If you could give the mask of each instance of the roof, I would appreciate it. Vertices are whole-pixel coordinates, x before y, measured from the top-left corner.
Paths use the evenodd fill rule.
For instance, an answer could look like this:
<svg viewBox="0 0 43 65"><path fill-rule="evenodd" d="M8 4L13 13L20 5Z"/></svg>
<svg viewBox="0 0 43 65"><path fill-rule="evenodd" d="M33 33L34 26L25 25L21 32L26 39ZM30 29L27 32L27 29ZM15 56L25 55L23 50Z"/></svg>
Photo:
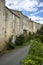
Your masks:
<svg viewBox="0 0 43 65"><path fill-rule="evenodd" d="M10 12L19 18L21 17L15 13L16 12L10 9L5 6Z"/></svg>
<svg viewBox="0 0 43 65"><path fill-rule="evenodd" d="M20 18L20 12L23 17L23 18L25 17L26 18L32 22L42 25L42 24L35 22L33 20L29 19L29 17L25 15L20 11L10 9L7 7L5 6L11 13L18 17L18 18ZM3 0L2 0L3 1ZM5 0L4 1L5 1Z"/></svg>

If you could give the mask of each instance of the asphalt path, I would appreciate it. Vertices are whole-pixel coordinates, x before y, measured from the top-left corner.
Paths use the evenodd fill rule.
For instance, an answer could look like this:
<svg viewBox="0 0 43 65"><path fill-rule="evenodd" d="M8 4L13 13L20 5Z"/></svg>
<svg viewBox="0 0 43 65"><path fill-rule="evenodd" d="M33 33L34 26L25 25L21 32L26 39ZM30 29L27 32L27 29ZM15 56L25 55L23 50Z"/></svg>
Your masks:
<svg viewBox="0 0 43 65"><path fill-rule="evenodd" d="M20 65L20 61L25 58L29 51L30 47L31 46L24 46L18 49L16 49L9 53L5 54L4 55L0 57L0 65Z"/></svg>

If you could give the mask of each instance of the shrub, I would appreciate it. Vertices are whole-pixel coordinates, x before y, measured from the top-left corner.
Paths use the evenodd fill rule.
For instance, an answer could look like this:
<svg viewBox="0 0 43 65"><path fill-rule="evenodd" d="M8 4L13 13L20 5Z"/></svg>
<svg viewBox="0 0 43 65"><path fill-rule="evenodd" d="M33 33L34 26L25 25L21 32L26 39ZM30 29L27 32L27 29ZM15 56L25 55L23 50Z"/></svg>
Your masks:
<svg viewBox="0 0 43 65"><path fill-rule="evenodd" d="M39 35L39 34L35 36L35 39L40 39L41 43L43 43L43 35Z"/></svg>
<svg viewBox="0 0 43 65"><path fill-rule="evenodd" d="M41 52L43 55L43 45L39 42L35 40L33 40L30 51L30 54L34 55L35 54L37 56L41 56ZM36 54L36 52L37 52L37 53Z"/></svg>
<svg viewBox="0 0 43 65"><path fill-rule="evenodd" d="M43 58L37 56L29 55L20 63L23 65L43 65Z"/></svg>
<svg viewBox="0 0 43 65"><path fill-rule="evenodd" d="M13 49L15 45L15 42L12 42L13 38L13 34L10 38L9 36L8 45L8 49Z"/></svg>
<svg viewBox="0 0 43 65"><path fill-rule="evenodd" d="M43 44L43 35L40 35L41 41Z"/></svg>
<svg viewBox="0 0 43 65"><path fill-rule="evenodd" d="M43 43L43 35L37 34L33 35L32 35L27 39L30 40L35 40L39 42Z"/></svg>
<svg viewBox="0 0 43 65"><path fill-rule="evenodd" d="M25 39L23 34L21 35L17 37L16 36L15 44L18 45L23 45L23 43Z"/></svg>
<svg viewBox="0 0 43 65"><path fill-rule="evenodd" d="M23 60L21 64L24 65L43 65L43 44L41 44L41 42L35 39L33 40L31 40L31 44L32 42L31 47L29 53L29 55Z"/></svg>

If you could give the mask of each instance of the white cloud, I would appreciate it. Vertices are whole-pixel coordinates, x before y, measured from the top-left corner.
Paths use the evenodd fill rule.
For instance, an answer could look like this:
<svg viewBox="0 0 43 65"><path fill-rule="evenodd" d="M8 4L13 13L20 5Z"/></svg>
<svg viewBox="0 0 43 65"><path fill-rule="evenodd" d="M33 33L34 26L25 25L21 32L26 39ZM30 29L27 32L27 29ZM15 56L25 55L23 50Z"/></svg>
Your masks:
<svg viewBox="0 0 43 65"><path fill-rule="evenodd" d="M30 18L34 21L40 23L42 23L43 25L43 18L38 16L27 16Z"/></svg>
<svg viewBox="0 0 43 65"><path fill-rule="evenodd" d="M37 7L43 7L43 2L40 2L39 6Z"/></svg>
<svg viewBox="0 0 43 65"><path fill-rule="evenodd" d="M43 12L43 10L40 10L40 12Z"/></svg>
<svg viewBox="0 0 43 65"><path fill-rule="evenodd" d="M13 8L13 9L23 10L23 9L27 11L37 11L38 8L37 8L39 2L37 0L6 0L6 5L11 8ZM11 5L9 6L9 4ZM11 3L11 4L10 3Z"/></svg>
<svg viewBox="0 0 43 65"><path fill-rule="evenodd" d="M38 10L36 13L35 11L33 15L33 13L29 15L32 15L30 16L41 14L39 13L43 13L43 9L40 9L42 10Z"/></svg>
<svg viewBox="0 0 43 65"><path fill-rule="evenodd" d="M35 13L35 15L38 14L43 13L43 9Z"/></svg>
<svg viewBox="0 0 43 65"><path fill-rule="evenodd" d="M6 0L6 6L7 6L12 9L19 10L24 10L32 12L34 12L34 14L32 14L28 17L35 21L41 23L43 23L43 18L38 16L35 16L35 15L40 13L43 12L43 9L39 11L38 8L38 7L42 7L43 6L43 2L40 2L39 4L39 0Z"/></svg>

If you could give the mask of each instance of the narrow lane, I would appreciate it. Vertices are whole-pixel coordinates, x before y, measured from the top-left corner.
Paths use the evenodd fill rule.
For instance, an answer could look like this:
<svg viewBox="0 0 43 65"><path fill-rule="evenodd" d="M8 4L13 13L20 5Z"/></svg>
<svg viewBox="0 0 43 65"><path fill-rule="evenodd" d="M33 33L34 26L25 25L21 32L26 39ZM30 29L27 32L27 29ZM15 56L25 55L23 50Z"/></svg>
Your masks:
<svg viewBox="0 0 43 65"><path fill-rule="evenodd" d="M31 46L25 46L23 47L22 47L18 49L16 49L9 53L4 55L0 58L0 65L20 65L20 61L28 54L30 47Z"/></svg>

